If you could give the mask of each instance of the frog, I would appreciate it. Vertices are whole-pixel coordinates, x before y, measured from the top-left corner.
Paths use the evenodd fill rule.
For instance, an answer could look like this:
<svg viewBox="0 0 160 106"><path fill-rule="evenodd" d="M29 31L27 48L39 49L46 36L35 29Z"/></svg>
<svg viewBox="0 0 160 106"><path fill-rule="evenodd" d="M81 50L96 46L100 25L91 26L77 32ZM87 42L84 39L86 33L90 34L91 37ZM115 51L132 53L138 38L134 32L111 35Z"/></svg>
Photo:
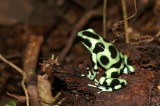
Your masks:
<svg viewBox="0 0 160 106"><path fill-rule="evenodd" d="M91 28L84 30L78 32L78 36L83 45L88 49L91 54L91 58L93 63L93 69L92 71L88 71L88 75L83 75L82 73L82 76L87 76L89 79L94 81L95 82L94 85L90 84L88 84L88 86L100 89L100 91L96 93L99 93L97 94L104 92L112 92L123 88L126 87L127 83L128 82L124 79L117 78L122 74L134 74L135 72L135 70L132 64L132 62L130 58L122 52L119 52L115 46L111 43L103 38L103 37L99 35ZM104 69L105 69L104 73L97 81L96 77L99 73L98 68L98 63Z"/></svg>

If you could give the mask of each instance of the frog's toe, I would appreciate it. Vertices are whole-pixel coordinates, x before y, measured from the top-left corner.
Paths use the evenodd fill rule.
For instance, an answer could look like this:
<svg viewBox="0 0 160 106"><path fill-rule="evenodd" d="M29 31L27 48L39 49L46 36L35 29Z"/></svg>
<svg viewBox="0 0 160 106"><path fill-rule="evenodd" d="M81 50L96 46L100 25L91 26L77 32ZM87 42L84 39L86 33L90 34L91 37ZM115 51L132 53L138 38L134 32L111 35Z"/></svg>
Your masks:
<svg viewBox="0 0 160 106"><path fill-rule="evenodd" d="M91 73L92 72L88 71L89 74L87 76L90 80L91 77Z"/></svg>
<svg viewBox="0 0 160 106"><path fill-rule="evenodd" d="M96 84L99 84L98 80L95 78L94 80Z"/></svg>
<svg viewBox="0 0 160 106"><path fill-rule="evenodd" d="M96 88L98 88L98 86L96 85L88 84L88 86Z"/></svg>
<svg viewBox="0 0 160 106"><path fill-rule="evenodd" d="M96 93L99 94L103 92L112 92L113 91L112 87L107 87L99 86L98 88L102 90Z"/></svg>
<svg viewBox="0 0 160 106"><path fill-rule="evenodd" d="M85 77L87 75L81 74L81 77Z"/></svg>

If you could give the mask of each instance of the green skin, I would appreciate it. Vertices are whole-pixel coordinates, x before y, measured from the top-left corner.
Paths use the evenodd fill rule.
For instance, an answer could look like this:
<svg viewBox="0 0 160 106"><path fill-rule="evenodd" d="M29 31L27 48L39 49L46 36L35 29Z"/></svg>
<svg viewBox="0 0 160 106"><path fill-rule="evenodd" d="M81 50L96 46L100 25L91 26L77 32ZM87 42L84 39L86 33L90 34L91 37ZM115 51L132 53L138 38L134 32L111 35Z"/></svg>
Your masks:
<svg viewBox="0 0 160 106"><path fill-rule="evenodd" d="M89 50L92 55L92 60L94 64L94 67L91 73L89 70L89 74L87 76L90 80L94 80L95 81L95 85L88 84L88 86L89 86L101 89L101 91L97 93L105 92L106 91L111 92L125 87L127 84L126 80L117 78L117 77L123 73L127 74L131 74L135 72L134 68L133 67L129 58L121 52L118 52L114 45L106 41L100 36L94 32L94 30L90 28L91 29L84 30L79 32L78 35L82 40L83 45ZM98 63L105 69L106 69L105 73L101 77L98 82L96 78L95 78L98 73L98 68L97 63ZM109 48L112 47L112 49ZM103 59L102 57L103 55ZM82 76L84 76L83 74Z"/></svg>

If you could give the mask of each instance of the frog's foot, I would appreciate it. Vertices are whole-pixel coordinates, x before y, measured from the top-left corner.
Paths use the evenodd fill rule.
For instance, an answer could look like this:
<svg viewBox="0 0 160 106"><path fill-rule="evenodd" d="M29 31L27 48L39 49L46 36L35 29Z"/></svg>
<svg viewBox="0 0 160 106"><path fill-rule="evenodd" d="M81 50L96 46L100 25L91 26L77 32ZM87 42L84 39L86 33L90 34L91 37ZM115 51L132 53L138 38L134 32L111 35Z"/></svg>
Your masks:
<svg viewBox="0 0 160 106"><path fill-rule="evenodd" d="M94 80L96 76L98 73L87 71L90 73L86 76L91 80Z"/></svg>
<svg viewBox="0 0 160 106"><path fill-rule="evenodd" d="M97 87L102 90L96 93L99 94L103 92L112 92L113 91L112 87L108 87L101 86Z"/></svg>
<svg viewBox="0 0 160 106"><path fill-rule="evenodd" d="M102 84L102 82L97 85L96 84L94 85L88 85L94 87L101 89L101 91L97 93L100 94L98 93L105 92L111 92L125 87L127 84L126 80L122 79L114 78L108 78L110 79L105 79L103 82Z"/></svg>
<svg viewBox="0 0 160 106"><path fill-rule="evenodd" d="M93 84L88 84L88 86L96 88L98 88L98 84L92 85Z"/></svg>
<svg viewBox="0 0 160 106"><path fill-rule="evenodd" d="M88 71L89 74L87 75L81 74L82 77L86 76L91 80L93 80L95 78L96 74L91 73L93 72Z"/></svg>
<svg viewBox="0 0 160 106"><path fill-rule="evenodd" d="M95 85L89 84L87 85L89 86L98 88L97 87L98 84L99 86L99 83L97 79L95 77L94 82L95 80Z"/></svg>
<svg viewBox="0 0 160 106"><path fill-rule="evenodd" d="M98 80L96 78L94 79L95 83L95 84L99 84Z"/></svg>
<svg viewBox="0 0 160 106"><path fill-rule="evenodd" d="M97 94L99 94L103 92L112 92L121 88L124 88L120 85L118 85L114 87L114 88L109 86L105 87L98 84L92 85L93 84L88 84L88 86L89 86L100 89L102 91L97 92Z"/></svg>
<svg viewBox="0 0 160 106"><path fill-rule="evenodd" d="M97 87L102 90L98 92L97 93L99 94L103 92L112 92L119 89L126 87L121 85L117 85L113 87L109 86L106 87L102 86Z"/></svg>
<svg viewBox="0 0 160 106"><path fill-rule="evenodd" d="M90 79L91 78L93 74L89 71L87 72L90 73L86 76Z"/></svg>
<svg viewBox="0 0 160 106"><path fill-rule="evenodd" d="M96 83L94 84L96 85L88 84L88 86L96 88L101 89L101 91L97 92L98 94L104 92L112 92L113 91L111 87L105 87L100 85Z"/></svg>
<svg viewBox="0 0 160 106"><path fill-rule="evenodd" d="M89 71L88 72L89 74L88 75L82 74L81 73L81 77L85 77L86 76L91 80L93 80L97 83L99 83L96 78L95 78L98 73L99 75L99 72L95 72L95 70L91 71L93 72Z"/></svg>

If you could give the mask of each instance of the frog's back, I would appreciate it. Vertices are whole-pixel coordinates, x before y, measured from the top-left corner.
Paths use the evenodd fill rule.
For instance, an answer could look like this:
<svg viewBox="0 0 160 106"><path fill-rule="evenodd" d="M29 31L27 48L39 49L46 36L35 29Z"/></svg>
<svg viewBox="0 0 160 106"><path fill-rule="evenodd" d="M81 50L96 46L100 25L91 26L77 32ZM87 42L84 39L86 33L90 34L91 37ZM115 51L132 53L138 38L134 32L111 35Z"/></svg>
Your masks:
<svg viewBox="0 0 160 106"><path fill-rule="evenodd" d="M121 59L118 51L114 45L113 44L106 41L102 38L101 39L101 44L98 43L96 44L100 46L97 46L97 49L102 48L104 48L103 51L100 51L96 53L97 55L97 59L99 63L103 68L107 69L111 68L114 64L118 63Z"/></svg>

